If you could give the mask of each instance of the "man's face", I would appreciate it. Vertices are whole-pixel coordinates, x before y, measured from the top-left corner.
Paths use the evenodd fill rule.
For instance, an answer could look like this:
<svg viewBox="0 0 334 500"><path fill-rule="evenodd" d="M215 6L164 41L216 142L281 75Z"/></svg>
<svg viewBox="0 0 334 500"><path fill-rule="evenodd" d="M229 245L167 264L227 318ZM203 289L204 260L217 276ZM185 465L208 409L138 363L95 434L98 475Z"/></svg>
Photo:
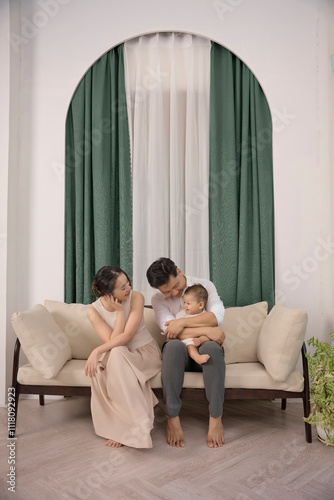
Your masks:
<svg viewBox="0 0 334 500"><path fill-rule="evenodd" d="M181 297L184 289L185 289L186 285L186 279L185 277L179 269L177 269L177 276L175 277L171 275L169 280L168 283L157 288L167 297L176 298Z"/></svg>

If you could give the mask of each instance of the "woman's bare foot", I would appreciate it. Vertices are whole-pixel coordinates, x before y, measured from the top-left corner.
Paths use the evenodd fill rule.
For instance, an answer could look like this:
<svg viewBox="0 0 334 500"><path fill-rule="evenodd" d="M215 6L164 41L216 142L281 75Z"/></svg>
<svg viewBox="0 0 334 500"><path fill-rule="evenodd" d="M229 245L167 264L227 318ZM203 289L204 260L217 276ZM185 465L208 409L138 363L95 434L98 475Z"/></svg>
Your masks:
<svg viewBox="0 0 334 500"><path fill-rule="evenodd" d="M180 420L178 416L176 417L168 417L167 415L167 441L170 446L175 447L185 447L185 443L183 431L181 427Z"/></svg>
<svg viewBox="0 0 334 500"><path fill-rule="evenodd" d="M208 439L208 445L210 448L214 448L221 447L224 442L224 435L223 426L222 422L221 417L215 418L210 416L209 422Z"/></svg>
<svg viewBox="0 0 334 500"><path fill-rule="evenodd" d="M109 447L118 448L123 446L123 444L117 442L111 439L107 440L109 441L106 441L105 445Z"/></svg>

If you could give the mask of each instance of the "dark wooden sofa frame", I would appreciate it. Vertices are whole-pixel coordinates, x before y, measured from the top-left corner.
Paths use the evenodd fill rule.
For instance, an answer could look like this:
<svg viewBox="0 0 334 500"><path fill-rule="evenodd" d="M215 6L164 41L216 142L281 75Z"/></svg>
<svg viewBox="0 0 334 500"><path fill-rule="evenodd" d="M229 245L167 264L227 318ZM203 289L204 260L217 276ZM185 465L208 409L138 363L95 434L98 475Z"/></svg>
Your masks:
<svg viewBox="0 0 334 500"><path fill-rule="evenodd" d="M17 380L19 365L20 348L21 346L19 339L17 339L14 348L12 386L15 390L15 424L11 427L9 438L15 437L19 396L21 394L28 394L39 395L39 404L44 406L44 395L60 395L65 397L76 396L91 396L91 391L90 386L85 387L71 386L26 385L20 384ZM306 350L306 346L304 341L301 349L304 381L304 390L301 392L292 392L280 390L262 389L239 389L225 388L225 399L253 400L276 399L282 399L281 407L282 411L286 409L286 401L290 398L303 398L303 403L304 417L308 417L310 413L309 376L308 367L308 363L305 356ZM181 394L182 399L206 399L205 390L196 388L184 388ZM305 436L308 443L312 443L312 434L311 425L305 422ZM152 389L159 399L163 398L162 388Z"/></svg>

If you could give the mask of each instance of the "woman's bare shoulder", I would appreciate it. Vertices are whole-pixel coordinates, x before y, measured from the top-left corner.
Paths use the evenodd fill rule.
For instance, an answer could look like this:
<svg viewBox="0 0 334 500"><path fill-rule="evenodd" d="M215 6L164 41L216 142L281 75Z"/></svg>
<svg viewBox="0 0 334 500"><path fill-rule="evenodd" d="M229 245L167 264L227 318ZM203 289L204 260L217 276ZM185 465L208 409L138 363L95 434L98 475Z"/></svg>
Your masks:
<svg viewBox="0 0 334 500"><path fill-rule="evenodd" d="M131 305L135 304L139 304L143 306L144 304L144 297L142 293L137 291L132 291L131 296Z"/></svg>
<svg viewBox="0 0 334 500"><path fill-rule="evenodd" d="M96 315L100 315L99 314L95 307L94 307L92 303L87 309L87 312L86 312L88 319L90 319L96 317Z"/></svg>

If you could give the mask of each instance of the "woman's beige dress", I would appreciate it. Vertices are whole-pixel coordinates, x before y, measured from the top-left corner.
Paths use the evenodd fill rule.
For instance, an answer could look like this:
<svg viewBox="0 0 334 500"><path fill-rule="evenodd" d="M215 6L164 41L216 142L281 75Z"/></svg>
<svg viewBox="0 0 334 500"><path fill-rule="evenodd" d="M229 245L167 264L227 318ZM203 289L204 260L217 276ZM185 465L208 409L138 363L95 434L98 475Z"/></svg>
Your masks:
<svg viewBox="0 0 334 500"><path fill-rule="evenodd" d="M149 380L161 370L161 353L157 343L153 340L142 319L141 323L133 339L125 346L116 347L101 356L98 367L96 376L92 378L91 410L95 433L107 439L111 439L124 445L136 448L152 448L151 432L153 428L154 414L154 406L159 402L151 389ZM116 312L109 312L103 306L100 299L92 303L101 316L111 328L115 328ZM130 309L131 292L128 299L122 302L125 312L125 321L127 321Z"/></svg>

